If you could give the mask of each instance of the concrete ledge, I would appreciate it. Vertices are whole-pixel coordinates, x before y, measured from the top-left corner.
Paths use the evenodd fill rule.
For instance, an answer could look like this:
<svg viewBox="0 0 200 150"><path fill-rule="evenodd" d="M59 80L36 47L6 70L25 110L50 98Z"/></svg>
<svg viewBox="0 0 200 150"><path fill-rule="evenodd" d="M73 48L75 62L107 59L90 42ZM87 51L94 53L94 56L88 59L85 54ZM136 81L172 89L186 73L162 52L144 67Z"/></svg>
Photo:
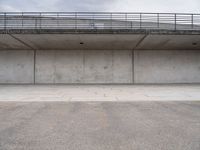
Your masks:
<svg viewBox="0 0 200 150"><path fill-rule="evenodd" d="M181 35L200 35L200 30L167 30L159 29L161 30L155 29L96 29L98 30L92 29L8 29L6 30L0 30L0 34L68 34L66 33L75 34L113 34L151 34L158 34Z"/></svg>

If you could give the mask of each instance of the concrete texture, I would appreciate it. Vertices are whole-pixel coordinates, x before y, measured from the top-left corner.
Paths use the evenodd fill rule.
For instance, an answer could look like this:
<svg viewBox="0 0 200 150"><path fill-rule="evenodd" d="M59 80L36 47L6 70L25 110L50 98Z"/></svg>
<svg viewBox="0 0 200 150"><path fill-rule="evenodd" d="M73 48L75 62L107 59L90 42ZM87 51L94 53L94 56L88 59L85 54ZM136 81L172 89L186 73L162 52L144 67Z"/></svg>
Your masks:
<svg viewBox="0 0 200 150"><path fill-rule="evenodd" d="M191 50L169 51L171 50L166 51L160 50L161 51L150 50L142 51L136 50L134 53L134 82L137 83L200 83L200 51L198 50Z"/></svg>
<svg viewBox="0 0 200 150"><path fill-rule="evenodd" d="M39 84L46 83L50 83L54 84L59 83L63 84L64 83L68 84L75 83L88 84L93 83L97 84L101 83L106 84L115 84L154 83L200 83L200 50L123 50L36 50L34 55L34 50L0 50L0 83L34 83Z"/></svg>
<svg viewBox="0 0 200 150"><path fill-rule="evenodd" d="M3 50L5 51L0 51L0 83L10 83L8 84L15 83L33 83L34 79L34 55L33 51L23 50Z"/></svg>
<svg viewBox="0 0 200 150"><path fill-rule="evenodd" d="M34 50L0 50L0 83L34 83L38 84L47 83L64 83L68 84L75 83L88 84L92 83L115 84L154 83L200 83L200 50L123 50L36 50L34 55Z"/></svg>
<svg viewBox="0 0 200 150"><path fill-rule="evenodd" d="M62 51L64 50L47 51L37 51L36 56L36 83L132 83L132 52L124 50L109 51L103 50L105 51L95 50L80 50Z"/></svg>
<svg viewBox="0 0 200 150"><path fill-rule="evenodd" d="M36 83L79 83L81 80L82 75L83 77L83 55L82 51L37 51L36 56Z"/></svg>
<svg viewBox="0 0 200 150"><path fill-rule="evenodd" d="M113 67L112 65L113 73L113 80L112 78L113 83L133 83L133 60L132 51L126 50L121 51L123 50L119 51L113 51Z"/></svg>
<svg viewBox="0 0 200 150"><path fill-rule="evenodd" d="M200 40L199 35L164 35L160 34L162 35L150 35L146 36L146 38L138 45L137 49L140 50L200 50Z"/></svg>
<svg viewBox="0 0 200 150"><path fill-rule="evenodd" d="M26 50L30 49L28 46L24 45L25 44L21 42L14 38L8 34L0 34L0 50Z"/></svg>
<svg viewBox="0 0 200 150"><path fill-rule="evenodd" d="M38 102L45 101L67 101L65 102L74 101L115 101L119 102L130 101L200 101L200 84L170 84L168 85L0 85L0 101L8 102L9 101L20 101L24 102L40 101Z"/></svg>
<svg viewBox="0 0 200 150"><path fill-rule="evenodd" d="M142 34L14 34L15 37L29 45L35 49L40 50L132 50L137 44L144 35ZM82 43L84 44L79 44Z"/></svg>
<svg viewBox="0 0 200 150"><path fill-rule="evenodd" d="M124 103L108 102L87 102L83 103L79 102L63 103L65 102L39 103L25 103L13 102L11 103L0 103L0 149L5 150L48 150L52 149L57 150L111 150L129 150L133 149L144 150L200 150L200 102L128 102Z"/></svg>
<svg viewBox="0 0 200 150"><path fill-rule="evenodd" d="M57 34L59 33L51 34L10 34L8 35L4 34L0 34L1 43L0 46L0 50L11 49L21 49L51 50L134 50L132 49L148 50L200 50L200 34L166 34L168 33L162 34L149 34L144 31L137 33L115 33L105 34L107 33L102 34L98 33L88 34L73 34L75 33L67 34ZM83 42L85 44L79 44Z"/></svg>
<svg viewBox="0 0 200 150"><path fill-rule="evenodd" d="M101 34L97 33L89 34L78 33L74 34L25 34L0 34L0 55L0 83L56 83L77 83L88 84L92 83L115 84L121 83L125 84L144 83L200 83L200 34L149 34L141 32L139 33L121 33Z"/></svg>

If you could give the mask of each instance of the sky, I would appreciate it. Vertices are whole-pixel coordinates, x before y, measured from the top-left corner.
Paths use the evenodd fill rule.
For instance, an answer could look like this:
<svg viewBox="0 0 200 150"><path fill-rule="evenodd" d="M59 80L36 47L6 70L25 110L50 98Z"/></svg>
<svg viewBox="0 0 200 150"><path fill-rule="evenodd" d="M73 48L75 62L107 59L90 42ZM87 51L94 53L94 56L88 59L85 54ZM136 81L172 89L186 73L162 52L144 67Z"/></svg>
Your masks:
<svg viewBox="0 0 200 150"><path fill-rule="evenodd" d="M29 12L38 11L42 12L46 11L57 12L71 12L75 11L84 12L86 11L91 12L160 12L183 13L200 13L200 0L0 0L0 12L14 12L18 11Z"/></svg>

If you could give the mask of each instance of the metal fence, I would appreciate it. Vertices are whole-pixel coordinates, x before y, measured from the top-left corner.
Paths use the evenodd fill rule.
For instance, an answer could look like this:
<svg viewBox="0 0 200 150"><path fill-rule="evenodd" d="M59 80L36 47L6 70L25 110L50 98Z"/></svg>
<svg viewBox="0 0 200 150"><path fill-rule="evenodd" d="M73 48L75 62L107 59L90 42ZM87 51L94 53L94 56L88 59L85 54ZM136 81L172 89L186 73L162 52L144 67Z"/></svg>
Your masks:
<svg viewBox="0 0 200 150"><path fill-rule="evenodd" d="M0 30L21 29L88 29L92 30L105 29L131 29L129 30L136 29L155 29L176 30L200 30L200 14L191 14L175 13L177 14L171 13L114 13L92 12L19 12L11 12L9 13L0 13Z"/></svg>

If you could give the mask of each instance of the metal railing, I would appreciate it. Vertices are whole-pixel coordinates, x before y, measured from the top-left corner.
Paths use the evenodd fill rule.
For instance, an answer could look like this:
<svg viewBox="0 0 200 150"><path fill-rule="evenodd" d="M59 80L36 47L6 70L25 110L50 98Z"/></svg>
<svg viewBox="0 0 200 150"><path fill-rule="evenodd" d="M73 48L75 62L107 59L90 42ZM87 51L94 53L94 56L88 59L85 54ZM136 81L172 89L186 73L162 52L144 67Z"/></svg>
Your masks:
<svg viewBox="0 0 200 150"><path fill-rule="evenodd" d="M200 14L168 13L114 13L92 12L9 12L5 13L0 13L0 30L21 29L80 29L87 29L91 30L106 29L131 29L129 30L136 29L154 29L177 30L200 30Z"/></svg>

